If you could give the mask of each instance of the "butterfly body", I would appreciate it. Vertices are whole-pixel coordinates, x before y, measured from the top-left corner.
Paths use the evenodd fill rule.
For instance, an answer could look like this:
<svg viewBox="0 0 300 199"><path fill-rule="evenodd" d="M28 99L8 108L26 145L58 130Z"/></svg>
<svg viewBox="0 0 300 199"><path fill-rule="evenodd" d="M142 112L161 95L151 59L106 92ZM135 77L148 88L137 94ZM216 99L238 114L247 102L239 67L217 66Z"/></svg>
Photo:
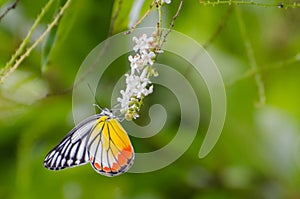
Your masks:
<svg viewBox="0 0 300 199"><path fill-rule="evenodd" d="M71 130L54 149L49 152L44 161L44 165L47 169L54 170L59 170L84 164L89 162L96 172L109 177L118 175L124 173L132 166L134 158L134 151L129 138L126 132L121 125L118 120L108 109L104 109L100 114L93 115L80 123Z"/></svg>

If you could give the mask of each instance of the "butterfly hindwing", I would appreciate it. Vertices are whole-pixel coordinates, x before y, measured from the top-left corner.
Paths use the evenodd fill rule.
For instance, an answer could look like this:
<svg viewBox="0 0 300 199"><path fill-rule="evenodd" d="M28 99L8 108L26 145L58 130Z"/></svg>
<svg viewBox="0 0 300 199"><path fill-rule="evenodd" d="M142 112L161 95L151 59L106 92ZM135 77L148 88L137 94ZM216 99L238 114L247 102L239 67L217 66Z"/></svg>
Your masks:
<svg viewBox="0 0 300 199"><path fill-rule="evenodd" d="M57 146L48 153L44 161L44 165L47 169L54 170L58 170L70 167L72 167L87 163L89 159L88 160L88 155L86 149L86 145L88 136L95 124L95 122L103 115L98 114L88 118L79 124L69 132Z"/></svg>
<svg viewBox="0 0 300 199"><path fill-rule="evenodd" d="M117 120L106 115L105 115L98 119L98 120L92 131L88 140L88 153L90 162L94 169L99 173L106 176L115 176L125 172L130 168L133 163L134 157L134 151L128 136L126 132Z"/></svg>

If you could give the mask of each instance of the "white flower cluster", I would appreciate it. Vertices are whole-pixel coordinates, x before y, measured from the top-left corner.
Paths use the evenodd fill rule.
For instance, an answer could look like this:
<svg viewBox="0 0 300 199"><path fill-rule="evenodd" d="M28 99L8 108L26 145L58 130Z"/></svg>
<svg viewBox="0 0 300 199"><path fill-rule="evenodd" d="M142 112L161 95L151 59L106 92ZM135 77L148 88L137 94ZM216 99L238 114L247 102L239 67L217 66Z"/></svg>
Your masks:
<svg viewBox="0 0 300 199"><path fill-rule="evenodd" d="M122 97L120 97L116 100L120 103L121 108L120 110L127 120L135 119L139 117L138 112L142 104L143 98L153 92L153 85L151 85L150 77L158 75L156 71L151 67L153 65L156 54L157 44L152 36L148 38L146 34L142 34L139 38L135 37L132 39L135 44L133 49L136 53L133 57L131 54L128 58L130 62L130 68L131 66L130 74L125 74L126 80L126 89L120 91Z"/></svg>

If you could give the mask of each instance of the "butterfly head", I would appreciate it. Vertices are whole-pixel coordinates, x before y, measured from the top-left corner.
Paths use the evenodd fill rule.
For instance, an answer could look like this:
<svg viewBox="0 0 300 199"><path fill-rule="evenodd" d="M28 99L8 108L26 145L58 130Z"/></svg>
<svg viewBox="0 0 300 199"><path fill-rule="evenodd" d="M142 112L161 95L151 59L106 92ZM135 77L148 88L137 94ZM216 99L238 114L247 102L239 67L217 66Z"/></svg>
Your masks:
<svg viewBox="0 0 300 199"><path fill-rule="evenodd" d="M118 119L118 117L116 117L114 113L112 113L114 112L108 109L109 108L106 108L102 109L102 110L100 114L103 115L107 116L109 119Z"/></svg>

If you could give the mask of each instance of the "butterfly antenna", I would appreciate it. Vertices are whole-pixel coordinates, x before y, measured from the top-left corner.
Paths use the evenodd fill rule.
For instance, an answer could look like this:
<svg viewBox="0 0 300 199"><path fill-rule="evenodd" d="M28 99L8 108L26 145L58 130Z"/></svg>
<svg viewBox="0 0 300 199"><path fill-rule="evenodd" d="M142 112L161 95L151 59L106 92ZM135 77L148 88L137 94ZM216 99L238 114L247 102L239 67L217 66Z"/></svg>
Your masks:
<svg viewBox="0 0 300 199"><path fill-rule="evenodd" d="M97 107L102 113L103 109L97 104L93 104L94 107Z"/></svg>
<svg viewBox="0 0 300 199"><path fill-rule="evenodd" d="M104 110L100 107L99 103L100 104L96 97L96 94L95 96L91 88L90 84L88 84L89 89L93 96L94 96L94 101L95 99L96 104L93 104L94 107L97 107L100 111Z"/></svg>

